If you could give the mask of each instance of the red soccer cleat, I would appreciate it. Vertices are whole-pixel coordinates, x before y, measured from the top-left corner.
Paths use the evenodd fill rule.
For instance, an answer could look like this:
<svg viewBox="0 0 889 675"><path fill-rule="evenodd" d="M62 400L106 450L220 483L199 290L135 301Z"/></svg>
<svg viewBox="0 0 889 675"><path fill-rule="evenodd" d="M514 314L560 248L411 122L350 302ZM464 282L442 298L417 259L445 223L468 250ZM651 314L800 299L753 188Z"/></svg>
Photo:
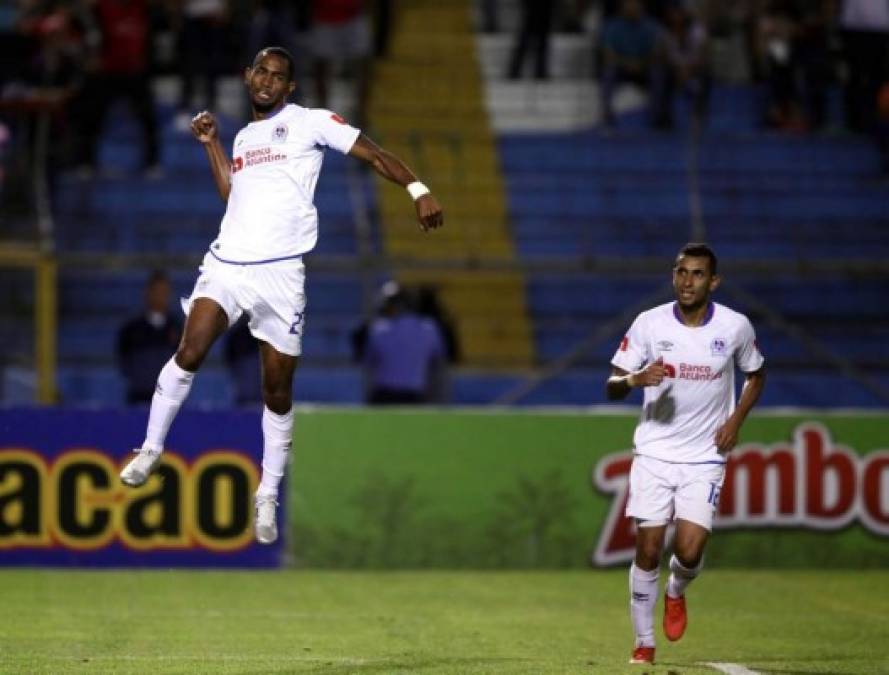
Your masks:
<svg viewBox="0 0 889 675"><path fill-rule="evenodd" d="M641 646L635 648L629 661L630 664L654 664L655 651L655 647L647 647Z"/></svg>
<svg viewBox="0 0 889 675"><path fill-rule="evenodd" d="M671 641L677 641L682 637L686 629L687 623L687 617L685 597L672 598L665 593L664 611L663 628L665 636Z"/></svg>

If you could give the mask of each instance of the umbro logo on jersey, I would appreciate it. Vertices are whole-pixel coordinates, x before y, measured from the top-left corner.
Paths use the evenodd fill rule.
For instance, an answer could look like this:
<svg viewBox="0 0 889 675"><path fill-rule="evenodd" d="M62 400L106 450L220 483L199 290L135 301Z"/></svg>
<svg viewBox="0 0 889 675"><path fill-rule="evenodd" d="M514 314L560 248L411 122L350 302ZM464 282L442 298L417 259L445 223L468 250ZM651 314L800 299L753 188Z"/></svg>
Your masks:
<svg viewBox="0 0 889 675"><path fill-rule="evenodd" d="M711 355L716 356L720 356L725 355L726 351L726 340L722 338L714 338L711 343Z"/></svg>
<svg viewBox="0 0 889 675"><path fill-rule="evenodd" d="M663 352L666 351L671 351L673 347L673 343L667 340L664 340L657 342L657 346L658 350Z"/></svg>

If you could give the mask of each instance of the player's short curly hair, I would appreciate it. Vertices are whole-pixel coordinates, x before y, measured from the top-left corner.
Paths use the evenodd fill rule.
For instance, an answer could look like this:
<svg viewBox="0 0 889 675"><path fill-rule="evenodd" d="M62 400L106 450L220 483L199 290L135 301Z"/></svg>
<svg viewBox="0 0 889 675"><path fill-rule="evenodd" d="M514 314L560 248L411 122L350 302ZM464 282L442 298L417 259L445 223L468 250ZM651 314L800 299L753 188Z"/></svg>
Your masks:
<svg viewBox="0 0 889 675"><path fill-rule="evenodd" d="M717 274L717 257L711 247L707 243L693 242L683 246L677 254L676 260L684 256L691 257L704 257L709 259L710 272L714 275Z"/></svg>
<svg viewBox="0 0 889 675"><path fill-rule="evenodd" d="M270 54L278 56L284 59L288 65L288 79L292 82L294 78L295 64L294 59L290 52L285 48L280 46L270 46L262 49L256 54L252 64L254 68L261 59Z"/></svg>

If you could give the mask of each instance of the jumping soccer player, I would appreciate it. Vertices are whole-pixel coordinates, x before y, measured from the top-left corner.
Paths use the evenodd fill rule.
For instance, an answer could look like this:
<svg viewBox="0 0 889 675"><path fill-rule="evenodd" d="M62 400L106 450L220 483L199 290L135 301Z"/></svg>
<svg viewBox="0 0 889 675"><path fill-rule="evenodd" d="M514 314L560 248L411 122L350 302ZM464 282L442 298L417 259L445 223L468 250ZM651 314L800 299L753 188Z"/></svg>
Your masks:
<svg viewBox="0 0 889 675"><path fill-rule="evenodd" d="M687 625L685 590L701 571L704 550L711 528L724 476L727 453L736 445L740 428L763 390L765 380L764 361L757 347L753 327L745 316L710 300L719 283L716 255L706 244L688 244L679 251L673 269L673 284L676 300L639 314L612 359L612 374L605 383L609 400L623 400L635 386L644 388L642 414L634 435L634 457L630 474L630 490L626 514L636 520L636 554L630 569L630 611L636 638L630 664L652 664L655 656L654 611L657 597L659 569L667 524L674 519L676 524L669 578L665 588L664 634L671 642L681 638ZM737 407L735 403L735 366L746 375Z"/></svg>
<svg viewBox="0 0 889 675"><path fill-rule="evenodd" d="M264 441L261 481L255 497L255 538L268 545L278 537L275 516L278 492L292 438L292 381L301 347L306 305L303 255L312 250L317 240L318 221L313 196L326 146L367 162L383 177L406 188L414 202L419 225L424 232L444 224L440 204L400 159L378 146L330 110L304 108L286 101L295 88L293 58L283 47L262 48L244 74L254 120L236 134L231 161L220 143L215 116L205 111L195 115L190 126L195 137L206 149L215 183L226 208L218 236L205 255L194 290L184 306L188 316L178 350L161 370L152 400L145 441L119 476L128 486L142 486L159 463L169 427L190 390L194 376L216 339L245 312L250 316L249 328L260 344L264 409L261 423Z"/></svg>

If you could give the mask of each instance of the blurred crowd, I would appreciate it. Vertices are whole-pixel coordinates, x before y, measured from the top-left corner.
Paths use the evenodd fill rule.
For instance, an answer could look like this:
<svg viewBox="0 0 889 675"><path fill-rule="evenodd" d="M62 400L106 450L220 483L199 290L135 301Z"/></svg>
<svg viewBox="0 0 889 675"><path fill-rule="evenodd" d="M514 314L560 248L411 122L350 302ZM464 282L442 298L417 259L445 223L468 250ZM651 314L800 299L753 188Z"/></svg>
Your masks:
<svg viewBox="0 0 889 675"><path fill-rule="evenodd" d="M187 132L191 115L200 108L217 109L219 78L240 73L261 47L274 44L288 48L297 58L299 80L309 80L315 106L326 107L332 69L341 68L358 87L352 121L362 124L369 63L385 53L388 36L389 0L19 0L0 11L0 112L64 108L65 115L55 116L53 162L88 178L95 170L97 145L107 110L118 100L126 101L139 125L142 139L142 169L147 178L161 174L158 122L152 82L155 75L170 75L179 80L177 112L172 122L179 131Z"/></svg>
<svg viewBox="0 0 889 675"><path fill-rule="evenodd" d="M108 108L119 99L127 102L142 133L142 170L149 179L161 173L158 121L152 82L155 75L166 74L178 81L174 127L186 133L191 115L202 108L217 109L219 77L239 73L262 45L279 44L293 51L300 71L297 75L314 106L329 106L331 75L336 72L354 84L356 109L348 112L355 125L364 125L370 64L386 54L392 9L391 0L18 0L0 9L0 153L10 136L10 111L64 109L65 114L54 116L52 163L87 178L95 172L97 147ZM845 128L889 139L889 88L886 84L889 47L889 3L877 0L477 0L483 31L496 31L507 3L519 12L514 44L504 76L517 80L526 72L541 80L550 77L550 37L553 32L589 33L594 43L595 72L600 82L600 105L605 126L615 125L614 99L617 89L628 84L647 91L652 127L671 128L676 94L687 95L696 118L705 121L714 72L713 43L731 40L744 46L738 58L763 95L758 121L765 127L793 131L818 130L826 125L830 89L842 89Z"/></svg>
<svg viewBox="0 0 889 675"><path fill-rule="evenodd" d="M828 94L832 86L843 90L844 126L854 132L880 132L889 116L889 67L889 3L881 0L593 0L520 0L521 16L506 76L513 79L521 77L529 60L534 78L549 78L549 41L551 32L590 32L594 41L595 71L601 83L601 105L605 125L614 125L613 98L617 86L627 83L643 88L649 95L651 125L662 129L671 127L673 95L682 91L691 99L693 112L704 118L713 74L713 42L736 41L743 45L742 65L751 80L759 84L762 101L759 122L766 127L794 131L819 130L827 123ZM481 0L482 29L491 32L499 30L498 16L506 0ZM589 15L597 17L591 30Z"/></svg>

